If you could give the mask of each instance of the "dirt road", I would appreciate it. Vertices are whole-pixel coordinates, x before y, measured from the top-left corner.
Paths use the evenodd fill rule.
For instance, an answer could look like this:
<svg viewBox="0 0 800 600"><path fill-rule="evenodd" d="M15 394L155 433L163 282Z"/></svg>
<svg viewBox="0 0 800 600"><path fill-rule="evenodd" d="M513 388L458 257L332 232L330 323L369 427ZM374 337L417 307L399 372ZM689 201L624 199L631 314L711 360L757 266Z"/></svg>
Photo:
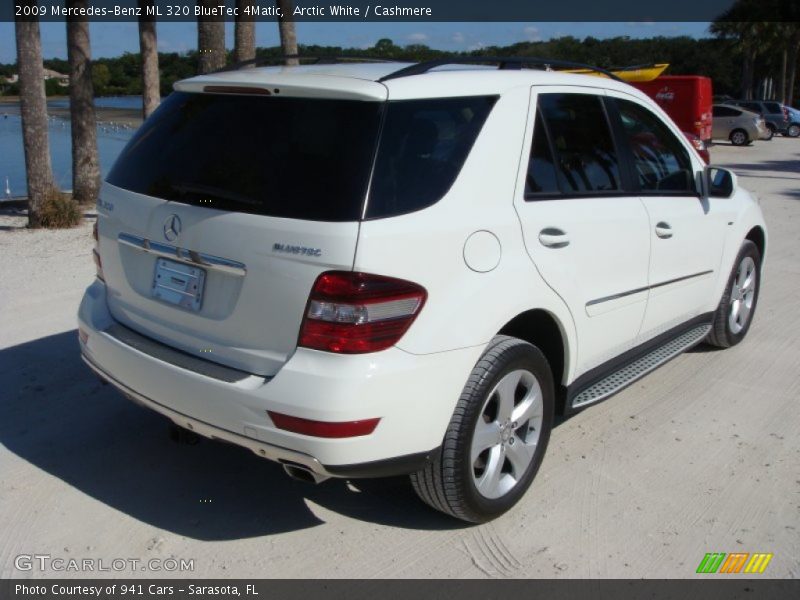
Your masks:
<svg viewBox="0 0 800 600"><path fill-rule="evenodd" d="M162 419L124 400L110 388L101 386L79 360L74 317L82 291L92 278L90 226L70 232L32 232L16 229L17 219L0 217L0 577L42 576L40 572L15 569L17 555L48 554L53 558L102 559L108 567L113 559L194 559L194 577L691 577L706 552L774 552L765 577L800 577L800 270L800 140L777 138L750 148L714 147L713 161L733 167L744 186L759 194L770 229L768 264L755 322L745 343L726 351L696 350L680 357L613 398L558 425L535 485L517 508L491 524L470 528L425 509L403 479L349 483L333 480L317 488L287 479L281 469L243 450L211 442L190 446L169 441ZM140 567L100 575L159 577L171 573L142 571ZM90 576L95 574L47 570L46 576Z"/></svg>

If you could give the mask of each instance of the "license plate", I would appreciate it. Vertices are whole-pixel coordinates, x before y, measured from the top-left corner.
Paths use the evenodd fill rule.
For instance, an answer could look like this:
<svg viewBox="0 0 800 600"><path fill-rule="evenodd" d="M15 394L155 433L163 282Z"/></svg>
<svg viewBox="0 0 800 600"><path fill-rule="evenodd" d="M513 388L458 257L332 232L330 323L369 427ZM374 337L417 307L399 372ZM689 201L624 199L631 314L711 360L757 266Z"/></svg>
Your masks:
<svg viewBox="0 0 800 600"><path fill-rule="evenodd" d="M199 311L202 303L205 274L203 269L162 258L157 258L152 288L152 296L167 303L179 306L183 308L195 311Z"/></svg>

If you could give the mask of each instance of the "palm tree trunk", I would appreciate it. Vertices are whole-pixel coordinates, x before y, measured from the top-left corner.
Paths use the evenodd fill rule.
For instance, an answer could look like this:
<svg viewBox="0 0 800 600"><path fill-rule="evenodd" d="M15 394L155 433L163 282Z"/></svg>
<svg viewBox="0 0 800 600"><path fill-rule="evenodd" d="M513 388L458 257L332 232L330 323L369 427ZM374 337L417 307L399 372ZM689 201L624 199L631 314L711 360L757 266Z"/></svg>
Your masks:
<svg viewBox="0 0 800 600"><path fill-rule="evenodd" d="M147 119L160 104L160 84L159 61L157 47L156 23L155 16L147 15L148 7L153 7L153 0L138 0L138 5L141 10L141 15L138 20L140 51L142 59L142 85L143 107L143 118Z"/></svg>
<svg viewBox="0 0 800 600"><path fill-rule="evenodd" d="M96 120L91 65L91 54L89 34L89 22L87 18L67 18L67 41L68 59L70 66L70 106L72 149L72 178L73 198L80 206L96 203L100 185L100 172L98 156ZM88 0L67 0L66 7L80 10L88 8Z"/></svg>
<svg viewBox="0 0 800 600"><path fill-rule="evenodd" d="M249 61L255 59L255 20L252 15L246 14L245 9L254 6L255 0L237 0L236 5L238 9L238 13L235 20L234 62L240 62Z"/></svg>
<svg viewBox="0 0 800 600"><path fill-rule="evenodd" d="M285 56L294 56L298 54L298 49L295 25L293 14L294 9L292 0L276 0L276 7L280 9L283 16L279 18L279 29L282 52ZM299 65L299 60L295 58L290 58L285 61L287 65Z"/></svg>
<svg viewBox="0 0 800 600"><path fill-rule="evenodd" d="M226 60L225 37L225 21L220 17L198 16L198 50L199 54L198 73L203 74L221 69L225 66ZM212 10L220 4L219 0L198 0L199 7Z"/></svg>
<svg viewBox="0 0 800 600"><path fill-rule="evenodd" d="M39 212L46 198L55 188L49 149L48 126L39 22L37 18L24 17L24 20L15 20L15 29L19 75L20 97L27 185L29 201L29 227L41 227ZM36 6L36 0L25 0L20 3L25 6Z"/></svg>

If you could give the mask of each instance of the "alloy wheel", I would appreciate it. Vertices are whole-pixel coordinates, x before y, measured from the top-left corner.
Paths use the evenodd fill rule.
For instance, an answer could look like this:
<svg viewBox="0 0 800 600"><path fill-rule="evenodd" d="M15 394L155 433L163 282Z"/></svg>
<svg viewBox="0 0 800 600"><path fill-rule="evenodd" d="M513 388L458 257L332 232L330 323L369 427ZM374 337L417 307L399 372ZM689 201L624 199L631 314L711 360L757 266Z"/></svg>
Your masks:
<svg viewBox="0 0 800 600"><path fill-rule="evenodd" d="M730 331L734 334L738 334L746 327L751 315L756 293L756 266L752 257L746 255L740 263L730 291L730 311L728 321Z"/></svg>
<svg viewBox="0 0 800 600"><path fill-rule="evenodd" d="M485 498L495 499L503 496L513 489L524 476L533 459L542 429L543 413L542 389L535 375L528 370L518 369L503 376L488 395L476 422L471 444L470 463L473 480L478 492Z"/></svg>

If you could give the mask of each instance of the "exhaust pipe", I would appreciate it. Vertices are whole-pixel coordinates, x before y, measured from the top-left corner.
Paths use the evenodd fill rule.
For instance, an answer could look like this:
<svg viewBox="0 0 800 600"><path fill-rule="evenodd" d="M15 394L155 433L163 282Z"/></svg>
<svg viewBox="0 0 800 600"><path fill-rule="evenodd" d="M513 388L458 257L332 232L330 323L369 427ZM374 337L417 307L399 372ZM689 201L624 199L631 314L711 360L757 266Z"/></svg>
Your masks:
<svg viewBox="0 0 800 600"><path fill-rule="evenodd" d="M329 477L318 474L307 467L296 463L282 462L283 467L285 471L291 478L308 483L318 484L328 479Z"/></svg>

